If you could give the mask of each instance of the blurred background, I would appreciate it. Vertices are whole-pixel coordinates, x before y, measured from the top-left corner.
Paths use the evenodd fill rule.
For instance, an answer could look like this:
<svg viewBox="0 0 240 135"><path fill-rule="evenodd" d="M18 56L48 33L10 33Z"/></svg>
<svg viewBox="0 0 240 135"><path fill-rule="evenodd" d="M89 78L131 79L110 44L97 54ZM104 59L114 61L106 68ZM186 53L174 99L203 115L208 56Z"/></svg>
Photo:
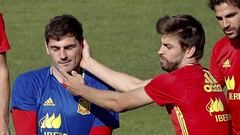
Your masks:
<svg viewBox="0 0 240 135"><path fill-rule="evenodd" d="M202 23L206 33L206 40L204 57L200 62L206 67L208 67L211 48L213 45L223 34L219 28L213 13L208 7L207 0L0 0L0 10L3 14L7 34L12 48L7 54L11 80L11 87L17 75L30 70L49 65L50 62L44 48L44 29L50 18L57 15L70 14L79 19L83 25L84 32L84 36L89 42L92 54L97 60L116 70L128 73L142 79L148 79L153 77L162 72L159 65L159 59L157 52L160 47L160 35L156 32L155 25L160 16L169 15L188 14L192 15ZM170 120L164 107L160 107L154 104L143 108L121 114L121 119L120 128L114 131L113 135L173 135L175 132ZM10 127L12 134L15 134L11 119Z"/></svg>

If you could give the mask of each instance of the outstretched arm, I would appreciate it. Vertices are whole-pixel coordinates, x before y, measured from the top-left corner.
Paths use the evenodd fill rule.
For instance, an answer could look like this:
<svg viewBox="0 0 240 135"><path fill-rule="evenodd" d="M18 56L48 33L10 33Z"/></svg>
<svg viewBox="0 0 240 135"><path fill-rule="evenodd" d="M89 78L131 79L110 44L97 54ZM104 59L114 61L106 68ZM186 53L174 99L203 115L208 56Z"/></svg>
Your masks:
<svg viewBox="0 0 240 135"><path fill-rule="evenodd" d="M144 88L145 87L140 87L134 90L127 92L124 93L111 91L101 91L85 85L84 84L83 80L80 74L78 74L74 71L72 72L73 76L72 76L67 73L63 71L60 72L63 74L64 79L64 83L69 91L75 95L77 96L81 96L94 103L104 108L112 110L117 112L121 112L134 109L151 103L153 102L151 98L145 93Z"/></svg>
<svg viewBox="0 0 240 135"><path fill-rule="evenodd" d="M8 120L9 112L8 114L9 108L9 95L10 91L9 80L8 67L7 69L6 54L4 53L0 53L0 97L1 95L0 102L0 135L8 135L9 133L8 128L9 118Z"/></svg>
<svg viewBox="0 0 240 135"><path fill-rule="evenodd" d="M102 64L93 59L90 55L89 47L88 44L86 40L84 40L84 46L82 54L83 55L81 63L81 67L90 72L105 82L110 85L114 88L120 91L129 91L145 85L151 80L142 81L144 80L142 80L137 78L124 73L123 73L113 70Z"/></svg>

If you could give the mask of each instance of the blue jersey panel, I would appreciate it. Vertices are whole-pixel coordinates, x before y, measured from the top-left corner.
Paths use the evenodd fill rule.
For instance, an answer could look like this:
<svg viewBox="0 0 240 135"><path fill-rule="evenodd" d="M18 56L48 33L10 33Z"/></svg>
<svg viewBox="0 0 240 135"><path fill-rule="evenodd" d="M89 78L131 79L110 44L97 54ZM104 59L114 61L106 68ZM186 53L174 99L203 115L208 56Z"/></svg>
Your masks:
<svg viewBox="0 0 240 135"><path fill-rule="evenodd" d="M11 108L15 108L23 110L30 110L37 111L38 115L38 133L43 135L48 134L65 134L76 135L74 134L88 135L90 130L92 126L110 126L117 127L119 126L118 113L117 113L103 109L95 105L90 103L83 98L74 96L65 89L57 80L51 73L49 67L37 70L28 72L21 75L16 79L13 87L12 96ZM93 76L89 73L85 73L85 83L90 86L100 89L109 89L109 87Z"/></svg>
<svg viewBox="0 0 240 135"><path fill-rule="evenodd" d="M101 108L95 105L92 105L92 110L91 112L96 116L93 127L94 126L100 126L107 125L111 126L115 128L118 128L119 126L119 117L118 113ZM85 72L85 78L84 78L86 85L91 86L91 87L103 90L113 90L113 88L108 85L94 76L90 73L89 72Z"/></svg>

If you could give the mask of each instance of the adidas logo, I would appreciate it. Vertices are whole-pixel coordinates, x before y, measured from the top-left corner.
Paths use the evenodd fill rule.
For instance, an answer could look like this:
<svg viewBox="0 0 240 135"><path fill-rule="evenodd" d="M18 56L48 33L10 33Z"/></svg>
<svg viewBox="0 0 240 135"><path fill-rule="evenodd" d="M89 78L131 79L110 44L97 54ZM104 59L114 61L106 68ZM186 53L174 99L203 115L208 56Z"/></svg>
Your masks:
<svg viewBox="0 0 240 135"><path fill-rule="evenodd" d="M207 92L222 92L223 91L220 84L217 83L216 79L212 76L210 72L206 70L203 71L205 72L204 75L205 81L204 90Z"/></svg>
<svg viewBox="0 0 240 135"><path fill-rule="evenodd" d="M43 106L55 106L55 104L52 99L53 98L49 98L44 102Z"/></svg>
<svg viewBox="0 0 240 135"><path fill-rule="evenodd" d="M231 67L231 65L229 59L228 59L223 63L223 67L226 68Z"/></svg>

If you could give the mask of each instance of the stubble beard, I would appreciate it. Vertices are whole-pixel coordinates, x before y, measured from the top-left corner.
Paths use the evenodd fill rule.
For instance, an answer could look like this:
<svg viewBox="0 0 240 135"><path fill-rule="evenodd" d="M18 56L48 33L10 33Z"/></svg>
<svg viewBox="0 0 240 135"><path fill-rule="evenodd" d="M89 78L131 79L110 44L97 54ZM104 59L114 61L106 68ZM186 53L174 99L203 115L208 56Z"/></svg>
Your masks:
<svg viewBox="0 0 240 135"><path fill-rule="evenodd" d="M162 62L160 62L161 67L163 70L167 72L171 72L177 69L178 69L179 65L179 62L173 62L175 63L167 61L166 60L165 64Z"/></svg>
<svg viewBox="0 0 240 135"><path fill-rule="evenodd" d="M229 28L234 31L233 33L229 35L227 32L227 30L223 29L224 34L230 39L232 40L239 39L240 39L240 30L238 28L234 27L235 28Z"/></svg>

